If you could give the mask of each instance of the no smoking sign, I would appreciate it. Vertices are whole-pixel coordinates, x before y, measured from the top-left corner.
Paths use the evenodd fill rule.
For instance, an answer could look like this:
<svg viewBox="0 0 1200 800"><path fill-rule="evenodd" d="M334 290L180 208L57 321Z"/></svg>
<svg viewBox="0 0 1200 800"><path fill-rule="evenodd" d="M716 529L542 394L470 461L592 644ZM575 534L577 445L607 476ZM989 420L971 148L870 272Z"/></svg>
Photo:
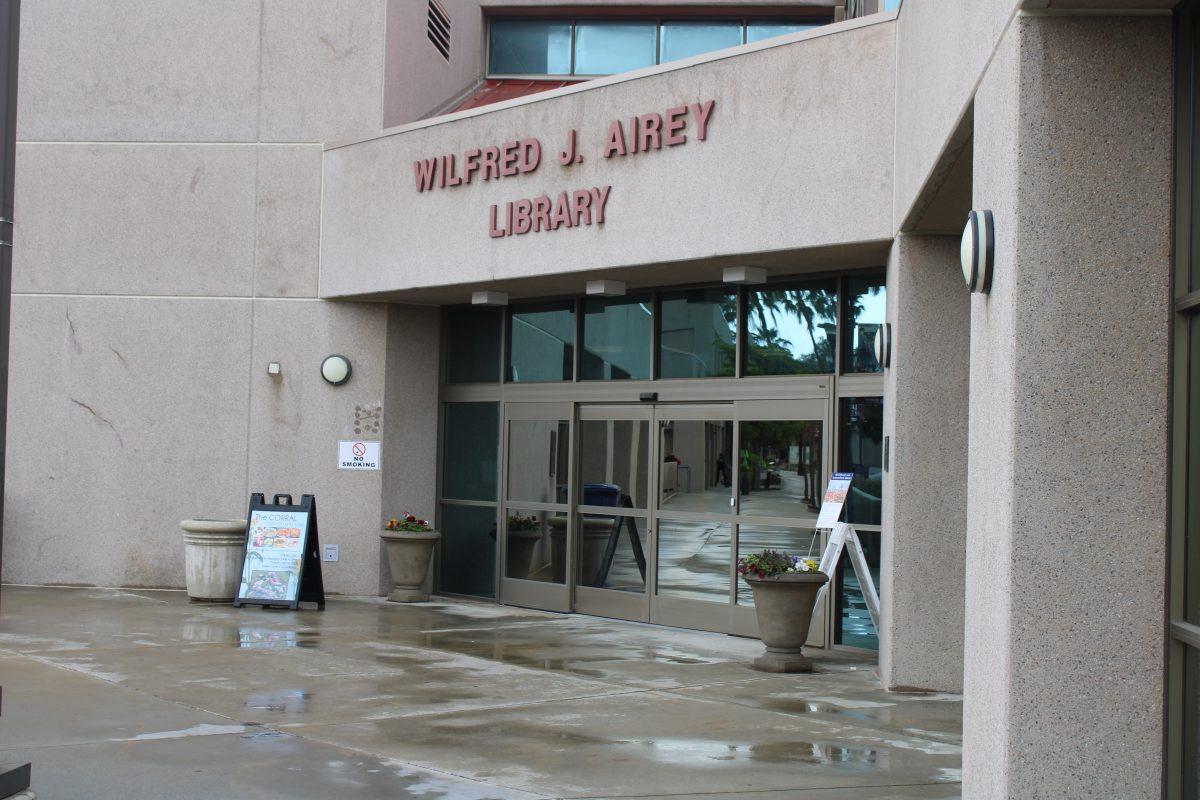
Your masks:
<svg viewBox="0 0 1200 800"><path fill-rule="evenodd" d="M378 470L380 461L380 441L360 441L339 441L338 468L346 470Z"/></svg>

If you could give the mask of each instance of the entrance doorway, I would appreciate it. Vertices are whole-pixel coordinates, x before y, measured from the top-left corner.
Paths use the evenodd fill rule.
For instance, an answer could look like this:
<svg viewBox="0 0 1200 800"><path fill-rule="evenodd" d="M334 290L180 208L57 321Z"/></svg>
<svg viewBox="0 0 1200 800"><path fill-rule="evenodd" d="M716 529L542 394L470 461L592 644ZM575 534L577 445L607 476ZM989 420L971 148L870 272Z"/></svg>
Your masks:
<svg viewBox="0 0 1200 800"><path fill-rule="evenodd" d="M503 440L504 467L501 602L729 633L757 636L752 594L735 572L738 557L767 548L818 555L824 542L813 531L831 458L829 427L831 401L827 398L734 401L714 403L627 404L505 403ZM811 642L826 643L826 613L818 613Z"/></svg>

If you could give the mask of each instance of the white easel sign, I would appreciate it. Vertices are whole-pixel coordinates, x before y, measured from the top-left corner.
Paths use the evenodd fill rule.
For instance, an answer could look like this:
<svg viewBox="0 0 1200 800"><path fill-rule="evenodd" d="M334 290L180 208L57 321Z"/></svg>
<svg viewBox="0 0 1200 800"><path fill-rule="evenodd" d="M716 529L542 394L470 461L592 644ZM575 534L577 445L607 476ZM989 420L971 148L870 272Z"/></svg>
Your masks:
<svg viewBox="0 0 1200 800"><path fill-rule="evenodd" d="M875 629L879 630L880 600L861 543L854 528L850 524L838 522L854 473L833 473L827 488L816 525L816 529L832 529L819 565L820 571L832 577L844 549L848 549L850 559ZM821 609L821 601L830 583L824 583L818 593L815 609Z"/></svg>

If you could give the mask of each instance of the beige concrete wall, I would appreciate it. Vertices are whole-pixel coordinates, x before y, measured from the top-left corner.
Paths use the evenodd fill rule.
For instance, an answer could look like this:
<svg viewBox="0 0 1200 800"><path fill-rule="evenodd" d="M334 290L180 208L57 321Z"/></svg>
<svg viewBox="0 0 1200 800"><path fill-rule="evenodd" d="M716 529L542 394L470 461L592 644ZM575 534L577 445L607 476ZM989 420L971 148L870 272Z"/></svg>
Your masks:
<svg viewBox="0 0 1200 800"><path fill-rule="evenodd" d="M892 327L891 364L884 376L884 434L890 438L890 465L884 475L879 663L881 680L887 688L962 691L964 584L966 535L969 296L959 265L958 237L901 235L896 241L888 266L887 287L888 320Z"/></svg>
<svg viewBox="0 0 1200 800"><path fill-rule="evenodd" d="M483 73L484 35L484 19L479 0L437 0L451 19L450 58L448 62L427 38L427 3L413 0L387 0L386 56L384 108L384 126L391 127L414 121L444 110L452 99L464 96L479 84Z"/></svg>
<svg viewBox="0 0 1200 800"><path fill-rule="evenodd" d="M436 519L436 498L438 479L438 462L441 313L437 307L391 305L388 309L388 324L384 408L383 447L388 456L383 462L382 479L382 516L386 519L408 513L430 520ZM385 554L381 553L379 578L381 592L390 591ZM426 586L429 591L433 590L432 574L435 565L431 564Z"/></svg>
<svg viewBox="0 0 1200 800"><path fill-rule="evenodd" d="M326 151L321 295L337 297L447 285L752 253L757 254L889 239L891 198L893 21L862 20L797 35L776 46L753 45L507 104L404 128L383 137ZM495 239L489 237L489 206L523 198L603 185L612 185L604 226L580 227ZM542 140L543 164L526 175L419 193L414 186L413 161L453 152L461 162L464 150L531 136ZM709 99L716 101L705 142L690 139L685 145L613 159L600 157L610 122ZM583 163L562 168L555 158L569 129L578 129Z"/></svg>
<svg viewBox="0 0 1200 800"><path fill-rule="evenodd" d="M1021 16L1005 37L975 99L974 206L995 211L996 269L991 295L972 298L963 791L970 798L1157 797L1161 787L1169 347L1172 153L1171 17Z"/></svg>
<svg viewBox="0 0 1200 800"><path fill-rule="evenodd" d="M47 0L23 7L5 530L4 581L181 587L184 555L177 522L187 516L243 516L249 491L317 494L322 541L341 545L342 561L326 567L327 590L375 593L379 582L377 543L381 476L336 471L337 439L354 435L355 410L382 408L387 315L384 307L328 304L317 301L321 141L381 129L385 7L383 0L162 2ZM317 374L321 358L341 351L354 362L354 377L344 388L329 387ZM267 376L268 361L282 363L281 377Z"/></svg>
<svg viewBox="0 0 1200 800"><path fill-rule="evenodd" d="M895 141L898 154L894 186L894 226L900 229L916 203L929 201L922 194L935 191L943 170L948 170L954 162L943 159L944 150L969 107L984 69L1022 0L905 0L897 18L897 32Z"/></svg>

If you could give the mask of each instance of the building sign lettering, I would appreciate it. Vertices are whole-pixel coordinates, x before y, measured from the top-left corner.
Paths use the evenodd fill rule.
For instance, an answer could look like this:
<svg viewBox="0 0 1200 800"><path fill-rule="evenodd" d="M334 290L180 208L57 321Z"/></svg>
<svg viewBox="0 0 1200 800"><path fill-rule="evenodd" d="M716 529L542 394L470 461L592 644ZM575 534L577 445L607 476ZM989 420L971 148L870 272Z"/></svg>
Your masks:
<svg viewBox="0 0 1200 800"><path fill-rule="evenodd" d="M471 148L462 153L460 160L456 154L446 154L415 161L413 165L415 185L418 193L471 184L474 179L489 181L535 172L542 162L543 145L538 138L513 139L499 145ZM547 194L509 201L503 205L491 204L489 211L489 237L494 238L557 230L563 227L602 225L612 186L605 185L561 191L555 198ZM615 120L607 127L601 151L603 158L625 157L686 144L690 139L705 142L715 100L672 107L664 113L651 113ZM583 162L584 156L579 150L579 132L572 128L567 133L564 148L557 152L556 160L563 169Z"/></svg>

